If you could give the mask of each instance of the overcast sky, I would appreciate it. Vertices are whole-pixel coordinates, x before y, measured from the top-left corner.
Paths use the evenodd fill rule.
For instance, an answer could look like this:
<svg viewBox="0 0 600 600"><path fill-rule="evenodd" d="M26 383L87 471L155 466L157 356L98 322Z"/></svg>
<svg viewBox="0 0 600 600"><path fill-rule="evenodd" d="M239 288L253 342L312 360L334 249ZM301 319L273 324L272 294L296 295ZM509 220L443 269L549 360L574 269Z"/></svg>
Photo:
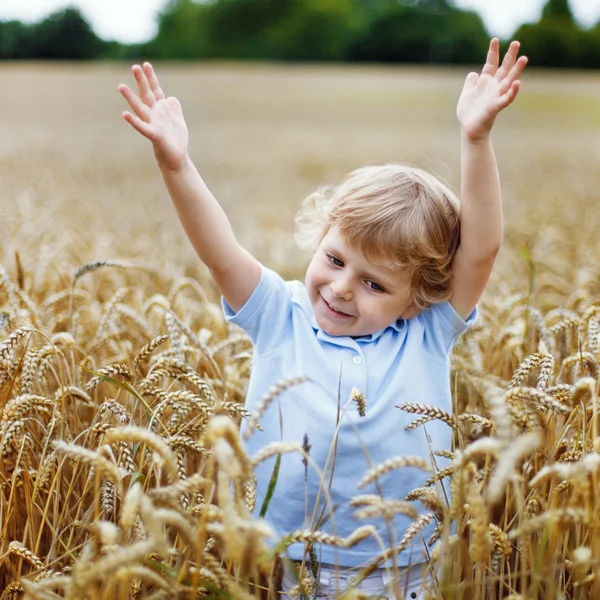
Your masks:
<svg viewBox="0 0 600 600"><path fill-rule="evenodd" d="M98 35L105 39L113 39L129 43L145 41L153 37L156 31L155 19L158 12L165 4L166 0L0 0L0 20L17 19L30 22L39 20L51 12L69 5L79 7ZM480 12L487 27L491 34L506 37L512 34L521 23L538 20L546 0L454 0L455 4L463 8L471 8ZM570 0L573 11L580 23L587 26L596 23L600 18L600 0Z"/></svg>

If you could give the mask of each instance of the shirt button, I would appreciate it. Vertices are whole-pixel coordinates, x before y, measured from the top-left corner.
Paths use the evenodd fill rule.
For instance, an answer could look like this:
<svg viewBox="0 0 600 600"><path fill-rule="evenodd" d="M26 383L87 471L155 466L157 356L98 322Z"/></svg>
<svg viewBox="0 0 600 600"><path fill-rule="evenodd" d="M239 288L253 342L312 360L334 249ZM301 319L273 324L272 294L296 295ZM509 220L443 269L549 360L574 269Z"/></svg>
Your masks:
<svg viewBox="0 0 600 600"><path fill-rule="evenodd" d="M356 364L360 364L362 362L362 358L360 356L356 356L353 358L353 362Z"/></svg>

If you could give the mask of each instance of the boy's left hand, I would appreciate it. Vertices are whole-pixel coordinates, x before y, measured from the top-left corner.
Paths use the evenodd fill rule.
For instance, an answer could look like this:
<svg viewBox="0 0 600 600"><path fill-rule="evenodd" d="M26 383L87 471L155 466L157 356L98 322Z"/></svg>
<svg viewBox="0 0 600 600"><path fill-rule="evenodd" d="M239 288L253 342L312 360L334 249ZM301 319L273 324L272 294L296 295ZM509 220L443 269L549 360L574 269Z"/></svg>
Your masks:
<svg viewBox="0 0 600 600"><path fill-rule="evenodd" d="M517 59L520 43L515 41L511 43L502 63L499 68L499 40L495 37L490 44L486 62L480 75L474 71L468 75L457 106L457 116L464 135L470 140L474 141L486 138L489 134L499 112L511 104L517 96L520 86L519 78L527 63L527 59L524 55Z"/></svg>

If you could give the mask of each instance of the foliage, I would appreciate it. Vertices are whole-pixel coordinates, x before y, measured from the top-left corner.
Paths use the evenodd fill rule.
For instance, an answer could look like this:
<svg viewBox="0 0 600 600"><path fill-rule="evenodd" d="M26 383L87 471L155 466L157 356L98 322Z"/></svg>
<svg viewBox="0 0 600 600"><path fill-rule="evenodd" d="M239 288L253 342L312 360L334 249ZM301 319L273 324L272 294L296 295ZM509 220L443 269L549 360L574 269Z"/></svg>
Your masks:
<svg viewBox="0 0 600 600"><path fill-rule="evenodd" d="M479 16L474 12L458 10L445 3L406 5L388 1L379 3L377 14L373 16L369 27L365 29L362 37L352 47L351 56L357 60L392 62L474 63L480 57L485 55L489 37Z"/></svg>
<svg viewBox="0 0 600 600"><path fill-rule="evenodd" d="M348 43L357 27L360 15L357 2L350 0L293 0L283 3L278 0L220 0L205 5L189 0L175 0L159 18L159 30L157 36L148 46L148 56L184 59L207 57L241 59L340 60L344 58Z"/></svg>
<svg viewBox="0 0 600 600"><path fill-rule="evenodd" d="M27 27L18 21L9 21L7 22L0 22L0 57L9 59L22 58L21 54L26 46L25 42L28 34Z"/></svg>
<svg viewBox="0 0 600 600"><path fill-rule="evenodd" d="M141 47L141 51L147 58L156 59L187 59L202 58L206 56L208 51L207 44L207 25L206 18L207 6L190 0L178 0L167 6L159 16L158 21L158 32L154 39Z"/></svg>
<svg viewBox="0 0 600 600"><path fill-rule="evenodd" d="M38 24L26 25L16 22L0 22L0 58L66 59L73 60L88 60L98 57L104 49L105 43L98 38L80 12L74 8L68 8L52 14Z"/></svg>
<svg viewBox="0 0 600 600"><path fill-rule="evenodd" d="M575 21L569 5L568 0L548 0L542 12L542 17L538 23L522 25L515 34L515 38L520 40L532 64L541 66L562 67L571 67L582 66L585 32L581 30Z"/></svg>
<svg viewBox="0 0 600 600"><path fill-rule="evenodd" d="M542 15L542 19L553 18L558 18L573 23L574 19L569 3L569 0L548 0L543 10Z"/></svg>
<svg viewBox="0 0 600 600"><path fill-rule="evenodd" d="M537 24L526 24L520 27L515 34L515 38L520 40L525 52L530 59L530 63L538 66L565 67L573 67L581 65L582 53L582 42L584 34L575 24L554 18L543 19Z"/></svg>
<svg viewBox="0 0 600 600"><path fill-rule="evenodd" d="M28 25L16 21L0 22L0 59L77 59L136 60L142 58L166 60L237 59L307 61L337 61L475 64L484 54L490 36L477 13L460 9L450 0L285 0L170 0L158 17L157 35L145 44L128 45L100 40L77 9L70 8L54 13L40 23ZM597 68L600 64L600 27L583 30L575 20L568 0L547 0L539 22L521 26L513 37L519 39L532 64L536 66Z"/></svg>
<svg viewBox="0 0 600 600"><path fill-rule="evenodd" d="M297 60L342 60L346 57L349 44L361 26L360 14L358 10L358 3L353 0L343 2L339 0L295 0L289 3L289 9L277 26L269 32L268 41L273 57Z"/></svg>

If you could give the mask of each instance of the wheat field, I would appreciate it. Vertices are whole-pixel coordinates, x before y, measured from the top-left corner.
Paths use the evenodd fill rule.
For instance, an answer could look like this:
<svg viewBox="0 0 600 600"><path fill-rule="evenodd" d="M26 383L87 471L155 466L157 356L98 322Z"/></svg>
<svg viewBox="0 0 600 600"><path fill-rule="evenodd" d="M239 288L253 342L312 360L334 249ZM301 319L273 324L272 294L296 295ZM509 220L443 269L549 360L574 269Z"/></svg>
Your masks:
<svg viewBox="0 0 600 600"><path fill-rule="evenodd" d="M280 563L267 551L265 524L250 517L254 503L252 467L265 456L248 457L236 432L241 418L261 422L243 408L251 356L251 343L224 322L214 287L185 238L161 183L149 146L119 117L125 106L115 87L131 78L125 65L18 65L0 64L3 98L0 129L0 598L120 599L139 598L275 598ZM429 520L438 523L430 548L435 583L429 597L449 599L600 598L600 445L598 383L600 376L600 210L596 207L600 185L600 75L529 71L515 106L500 116L494 136L503 185L506 238L476 324L462 339L453 356L454 415L425 406L404 406L420 424L442 418L456 434L451 464L409 495L428 508L399 542L406 545ZM264 263L291 278L301 278L308 259L293 246L293 216L302 198L318 186L338 181L347 171L364 164L401 161L430 170L457 188L459 180L459 137L453 111L466 71L406 68L200 64L156 66L164 89L181 100L190 129L192 158L228 214L240 241ZM294 541L350 545L368 533L360 529L349 540L301 530L280 541L279 549ZM299 576L299 593L310 599L314 584L309 567ZM438 494L440 480L449 480L453 491L450 506ZM368 508L390 513L395 505L379 501ZM361 593L350 586L341 596L360 599ZM271 448L270 452L299 451L288 445ZM272 402L289 380L264 399Z"/></svg>

